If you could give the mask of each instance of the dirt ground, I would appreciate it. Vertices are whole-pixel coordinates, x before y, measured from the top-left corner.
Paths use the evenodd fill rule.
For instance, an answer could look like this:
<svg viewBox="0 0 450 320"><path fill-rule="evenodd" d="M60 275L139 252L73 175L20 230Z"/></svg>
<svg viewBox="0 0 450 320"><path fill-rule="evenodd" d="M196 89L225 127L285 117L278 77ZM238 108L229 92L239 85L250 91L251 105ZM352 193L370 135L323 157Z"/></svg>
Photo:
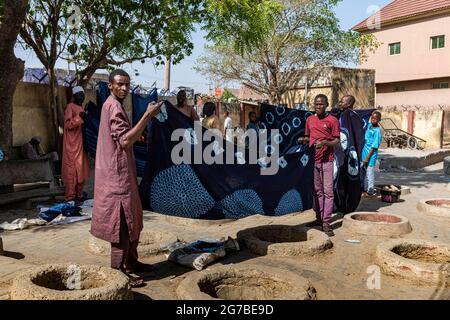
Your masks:
<svg viewBox="0 0 450 320"><path fill-rule="evenodd" d="M336 235L332 238L333 248L324 253L309 257L278 258L269 256L257 256L245 250L228 256L206 269L210 270L218 265L234 265L258 264L278 269L281 275L286 270L308 279L316 289L318 299L450 299L449 287L441 287L422 285L381 274L381 289L368 289L367 282L369 275L368 268L375 265L375 249L378 244L390 238L379 236L365 236L352 233L342 226L342 216L335 215L332 220ZM6 256L0 256L0 299L8 299L11 281L17 271L32 265L52 263L69 263L109 265L109 258L92 254L87 250L90 221L70 225L38 227L17 231L0 232ZM450 192L446 188L450 178L443 175L442 163L414 172L379 172L376 183L399 184L411 187L411 194L403 196L401 202L390 204L381 202L379 198L364 198L357 210L398 214L409 218L413 230L402 238L430 240L450 244L450 219L427 216L418 211L416 207L419 200L426 198L450 198ZM210 222L167 217L151 212L144 212L145 229L171 233L183 240L189 241L208 236L213 237L235 237L238 231L262 225L272 224L283 225L303 225L314 220L314 213L310 210L305 212L279 217L254 216L237 221L227 222ZM176 292L178 284L190 274L200 272L168 262L164 254L148 258L143 258L144 262L155 264L156 272L146 276L146 286L133 291L136 299L178 299ZM0 209L0 223L22 217L36 217L37 209L25 210L12 206ZM345 240L360 240L360 243L350 243Z"/></svg>

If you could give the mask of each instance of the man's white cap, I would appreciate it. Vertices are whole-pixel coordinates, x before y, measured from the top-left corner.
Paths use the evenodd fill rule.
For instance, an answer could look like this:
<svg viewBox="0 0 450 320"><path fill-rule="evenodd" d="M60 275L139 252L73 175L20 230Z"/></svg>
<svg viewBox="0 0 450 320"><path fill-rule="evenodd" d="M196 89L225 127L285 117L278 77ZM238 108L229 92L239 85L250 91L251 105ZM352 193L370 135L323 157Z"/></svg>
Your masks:
<svg viewBox="0 0 450 320"><path fill-rule="evenodd" d="M72 94L74 95L78 93L83 92L84 94L84 89L80 86L76 86L72 88Z"/></svg>

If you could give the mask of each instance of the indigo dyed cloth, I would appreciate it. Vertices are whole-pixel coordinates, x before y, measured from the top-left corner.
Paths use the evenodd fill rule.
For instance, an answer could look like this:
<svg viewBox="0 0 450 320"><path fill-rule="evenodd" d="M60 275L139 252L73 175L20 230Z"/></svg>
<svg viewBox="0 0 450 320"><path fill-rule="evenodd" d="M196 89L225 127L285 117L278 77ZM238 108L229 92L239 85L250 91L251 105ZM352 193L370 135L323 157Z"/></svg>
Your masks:
<svg viewBox="0 0 450 320"><path fill-rule="evenodd" d="M359 205L364 185L364 172L361 164L362 160L361 156L364 144L364 134L368 124L371 115L374 110L347 110L343 111L334 109L331 113L339 119L341 131L341 146L335 149L334 172L334 193L335 211L347 214L355 211Z"/></svg>
<svg viewBox="0 0 450 320"><path fill-rule="evenodd" d="M90 101L87 105L87 116L83 128L83 137L85 145L85 149L91 158L95 159L96 148L98 133L100 122L101 108L108 97L109 97L110 93L106 82L100 82L97 91L97 102L96 104ZM149 103L153 101L156 102L158 97L156 89L154 89L147 95L142 95L134 93L131 94L132 100L132 121L134 127L137 123L145 112ZM137 142L133 147L135 157L137 174L140 178L143 176L146 160L147 147L145 143Z"/></svg>
<svg viewBox="0 0 450 320"><path fill-rule="evenodd" d="M360 202L364 179L363 173L361 169L361 155L364 144L364 133L369 123L370 116L374 110L350 110L342 111L334 108L330 113L338 119L340 124L340 132L341 146L335 148L334 165L334 211L338 211L344 213L349 213L355 211ZM305 132L306 119L315 113L279 107L274 107L263 103L261 106L260 124L262 128L270 130L279 129L280 133L276 136L276 140L280 140L280 149L282 154L288 154L296 151L299 147L297 142L298 138L303 137Z"/></svg>
<svg viewBox="0 0 450 320"><path fill-rule="evenodd" d="M300 135L307 113L303 112L300 119L294 121L292 128L281 125L284 129L274 141L282 146L283 153L276 157L272 156L270 164L261 157L257 163L250 163L249 153L242 148L223 140L222 136L217 136L210 142L202 142L202 136L206 129L201 127L196 131L192 120L177 110L169 102L165 102L158 117L152 120L148 129L148 143L147 162L143 179L140 186L141 199L144 208L167 215L201 219L237 219L257 214L272 216L280 216L312 208L313 184L313 168L314 160L308 147L298 145L288 153L284 154L284 150L292 146L294 129L299 129L295 136ZM195 148L213 155L223 155L224 162L227 157L234 159L234 164L207 164L202 161L196 165L192 160L195 156ZM190 160L185 163L174 163L171 153L182 140L186 142L190 151ZM276 175L261 175L262 168L275 162L280 166ZM270 152L272 145L270 139L260 141L261 148ZM182 127L183 136L171 141L172 132ZM276 107L265 106L265 110L277 114ZM271 128L262 128L262 132L271 135ZM278 109L280 116L289 111ZM222 146L212 143L221 140ZM269 121L275 123L275 119Z"/></svg>

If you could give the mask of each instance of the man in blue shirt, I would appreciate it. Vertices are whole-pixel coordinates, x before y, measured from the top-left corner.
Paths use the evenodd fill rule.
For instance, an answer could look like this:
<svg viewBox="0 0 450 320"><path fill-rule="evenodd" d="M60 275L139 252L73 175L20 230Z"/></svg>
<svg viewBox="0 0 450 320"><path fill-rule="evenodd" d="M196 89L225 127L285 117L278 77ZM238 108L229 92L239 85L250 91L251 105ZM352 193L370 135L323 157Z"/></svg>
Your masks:
<svg viewBox="0 0 450 320"><path fill-rule="evenodd" d="M375 169L376 161L378 157L378 150L380 146L382 138L381 130L379 126L379 122L381 121L381 113L378 111L374 111L371 116L369 124L365 134L365 143L362 154L363 166L366 170L367 192L368 195L372 196L376 194L374 186L375 174Z"/></svg>

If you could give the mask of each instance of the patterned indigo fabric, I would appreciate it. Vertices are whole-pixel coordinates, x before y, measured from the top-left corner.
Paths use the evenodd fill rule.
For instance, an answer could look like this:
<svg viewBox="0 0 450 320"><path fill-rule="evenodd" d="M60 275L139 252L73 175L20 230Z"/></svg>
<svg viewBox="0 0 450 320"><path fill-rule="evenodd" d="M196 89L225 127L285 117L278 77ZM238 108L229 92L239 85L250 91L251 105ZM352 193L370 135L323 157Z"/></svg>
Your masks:
<svg viewBox="0 0 450 320"><path fill-rule="evenodd" d="M231 219L235 219L257 214L264 214L264 210L262 206L262 201L258 195L254 190L249 189L245 190L239 190L230 195L225 197L222 201L222 206L225 217Z"/></svg>
<svg viewBox="0 0 450 320"><path fill-rule="evenodd" d="M303 206L301 197L298 191L294 189L289 191L281 198L281 199L276 209L275 210L275 216L279 216L295 212L303 211Z"/></svg>
<svg viewBox="0 0 450 320"><path fill-rule="evenodd" d="M375 110L351 110L341 111L334 108L331 113L339 119L341 130L341 146L335 149L335 164L334 180L335 210L344 213L350 213L356 210L360 202L361 196L363 189L364 173L361 167L361 155L364 144L364 133L371 114Z"/></svg>
<svg viewBox="0 0 450 320"><path fill-rule="evenodd" d="M347 110L343 112L333 108L331 114L339 119L341 130L341 147L336 148L335 153L334 171L335 197L335 210L344 213L354 212L360 203L364 174L360 167L361 159L361 153L364 143L364 133L371 114L375 110ZM263 104L261 108L261 114L260 119L262 128L270 134L272 129L278 129L282 139L275 134L273 140L277 143L279 142L281 153L286 154L298 152L299 146L297 142L298 138L304 136L306 119L314 113L311 112L277 107L275 108L269 105ZM270 139L266 141L262 141L263 146L272 143ZM305 154L300 162L308 161Z"/></svg>
<svg viewBox="0 0 450 320"><path fill-rule="evenodd" d="M181 164L183 165L173 166L160 172L157 177L153 180L150 193L152 206L155 211L169 215L184 217L188 215L193 218L197 218L205 214L214 207L215 202L203 186L189 165Z"/></svg>
<svg viewBox="0 0 450 320"><path fill-rule="evenodd" d="M257 156L257 163L252 163L247 150L224 141L221 136L214 137L212 141L203 141L202 135L206 129L199 127L202 132L195 131L194 122L176 109L169 102L165 102L162 114L151 121L148 127L148 141L147 160L144 176L140 186L140 191L143 207L163 214L202 219L221 219L225 218L238 219L257 214L272 216L283 215L312 208L313 158L309 149L298 145L290 153L275 155L271 158ZM294 134L304 126L305 114L301 118L295 120L291 119L283 128L275 140L287 150ZM233 160L235 164L222 164L215 162L208 164L203 161L195 162L195 150L205 153L222 156L224 160L228 157ZM267 106L272 111L267 120L274 123L288 114L290 110L271 106ZM270 168L273 163L278 164L278 172L273 175L262 175L262 167ZM172 152L187 156L186 163L179 164L172 156ZM261 146L268 151L273 151L274 146L267 142ZM180 144L183 140L185 149L180 153ZM174 131L178 136L171 141ZM271 127L267 122L268 132Z"/></svg>
<svg viewBox="0 0 450 320"><path fill-rule="evenodd" d="M281 107L276 107L266 104L261 105L260 125L264 133L266 128L269 135L267 139L262 138L261 142L263 146L270 145L274 140L274 143L278 144L280 148L280 154L291 153L295 153L299 146L297 142L298 138L304 136L306 121L307 118L313 114L310 112L297 110ZM277 129L279 133L271 133L273 129ZM271 139L272 135L273 134L273 139Z"/></svg>
<svg viewBox="0 0 450 320"><path fill-rule="evenodd" d="M259 138L260 148L270 153L278 146L280 151L278 158L270 158L258 157L257 164L251 164L247 150L230 144L217 136L211 148L213 154L220 155L225 159L229 156L234 159L234 164L194 162L194 148L200 148L201 152L207 152L208 143L202 141L202 133L195 134L193 121L180 112L167 101L158 116L150 122L147 128L147 145L137 143L134 148L138 175L143 177L140 186L141 199L144 208L168 215L203 219L242 218L256 213L270 216L287 214L312 208L314 150L298 145L297 139L304 135L306 119L314 113L263 104L261 108L261 133L267 133L267 139ZM350 212L357 208L360 198L357 188L361 188L361 183L363 172L359 167L362 145L360 141L365 138L363 125L367 125L372 110L333 114L340 119L341 128L342 150L336 150L335 173L335 200L337 211ZM91 102L88 106L89 115L84 126L84 136L86 148L91 156L95 158L95 153L100 116L100 108ZM187 150L191 161L187 164L173 163L172 152L181 140L189 142ZM139 119L139 115L155 95L144 97L133 94L133 124ZM101 106L109 94L106 84L101 83L99 87L97 105ZM275 175L261 175L262 168L271 166L272 162L277 162L279 170ZM176 141L171 141L172 133L178 129L183 129L185 133ZM278 129L278 134L272 131Z"/></svg>

